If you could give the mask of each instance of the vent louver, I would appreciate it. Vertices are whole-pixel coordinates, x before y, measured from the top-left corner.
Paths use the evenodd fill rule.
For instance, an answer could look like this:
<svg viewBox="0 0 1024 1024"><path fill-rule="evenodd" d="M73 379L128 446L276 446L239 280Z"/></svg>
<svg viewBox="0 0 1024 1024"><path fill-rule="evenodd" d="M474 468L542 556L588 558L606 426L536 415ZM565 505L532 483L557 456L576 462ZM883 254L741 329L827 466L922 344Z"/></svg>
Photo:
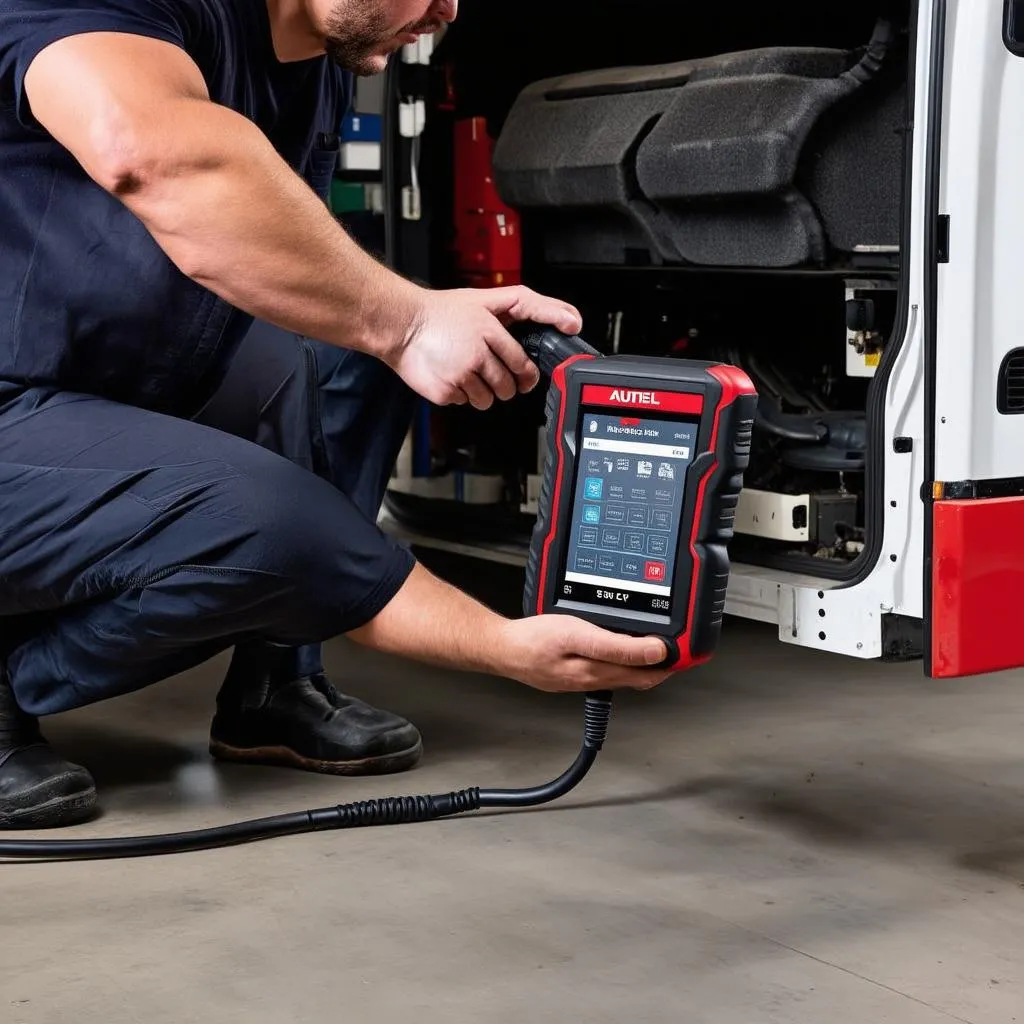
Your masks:
<svg viewBox="0 0 1024 1024"><path fill-rule="evenodd" d="M997 409L1000 414L1024 414L1024 348L1018 348L1007 354L1000 368L997 390Z"/></svg>

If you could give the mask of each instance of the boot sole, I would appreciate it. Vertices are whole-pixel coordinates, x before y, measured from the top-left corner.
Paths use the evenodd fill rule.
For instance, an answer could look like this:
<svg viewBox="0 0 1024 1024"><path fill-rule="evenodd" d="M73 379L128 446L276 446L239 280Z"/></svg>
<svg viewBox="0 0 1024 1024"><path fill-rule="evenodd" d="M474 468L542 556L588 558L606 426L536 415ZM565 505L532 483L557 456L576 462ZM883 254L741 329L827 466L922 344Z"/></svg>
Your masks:
<svg viewBox="0 0 1024 1024"><path fill-rule="evenodd" d="M95 787L74 793L52 797L34 805L8 811L0 812L0 830L59 828L83 822L90 818L96 810L97 802L97 793Z"/></svg>
<svg viewBox="0 0 1024 1024"><path fill-rule="evenodd" d="M339 761L328 761L304 757L289 748L281 746L269 746L249 748L237 748L211 738L208 750L215 759L233 762L295 768L314 773L343 776L390 774L407 770L418 762L423 752L422 739L406 750L368 758Z"/></svg>

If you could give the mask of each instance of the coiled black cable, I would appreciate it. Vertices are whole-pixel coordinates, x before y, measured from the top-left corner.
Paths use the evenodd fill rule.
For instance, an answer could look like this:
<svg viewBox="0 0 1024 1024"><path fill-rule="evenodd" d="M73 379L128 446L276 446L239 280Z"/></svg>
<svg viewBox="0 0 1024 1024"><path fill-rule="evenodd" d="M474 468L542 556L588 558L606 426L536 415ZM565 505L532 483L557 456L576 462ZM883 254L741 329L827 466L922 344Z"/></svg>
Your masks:
<svg viewBox="0 0 1024 1024"><path fill-rule="evenodd" d="M590 770L606 738L611 712L611 693L601 692L585 696L584 744L572 767L552 782L535 788L482 790L475 787L445 794L383 798L262 818L200 830L147 836L100 839L52 840L0 840L0 858L62 861L154 856L210 849L311 832L428 821L489 807L527 807L552 802L574 789Z"/></svg>

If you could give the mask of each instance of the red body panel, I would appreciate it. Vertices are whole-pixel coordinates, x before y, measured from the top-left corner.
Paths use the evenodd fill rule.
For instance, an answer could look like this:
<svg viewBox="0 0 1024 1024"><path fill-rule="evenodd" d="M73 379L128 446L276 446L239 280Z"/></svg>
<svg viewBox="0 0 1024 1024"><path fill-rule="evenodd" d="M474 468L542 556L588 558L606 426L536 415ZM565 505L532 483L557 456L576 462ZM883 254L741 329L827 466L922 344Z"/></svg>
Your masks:
<svg viewBox="0 0 1024 1024"><path fill-rule="evenodd" d="M1024 666L1024 545L1018 542L1024 535L1024 496L975 500L940 500L933 504L933 568L931 636L932 676L938 678L965 676Z"/></svg>
<svg viewBox="0 0 1024 1024"><path fill-rule="evenodd" d="M723 395L720 408L730 405L738 396L755 394L756 390L749 376L739 367L726 364L710 367L708 373L719 381L723 388Z"/></svg>

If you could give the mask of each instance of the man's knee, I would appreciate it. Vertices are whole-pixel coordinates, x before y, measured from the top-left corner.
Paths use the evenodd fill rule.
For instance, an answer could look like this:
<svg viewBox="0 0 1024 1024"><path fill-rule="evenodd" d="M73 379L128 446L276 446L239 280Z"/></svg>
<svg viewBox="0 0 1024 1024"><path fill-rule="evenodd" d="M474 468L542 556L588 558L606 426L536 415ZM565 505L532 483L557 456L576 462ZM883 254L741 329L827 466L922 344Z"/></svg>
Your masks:
<svg viewBox="0 0 1024 1024"><path fill-rule="evenodd" d="M396 589L411 567L411 557L358 510L352 501L329 483L283 460L273 460L273 469L258 477L247 474L234 484L234 500L244 517L246 536L239 553L252 573L251 587L266 594L276 626L276 637L283 642L308 642L333 636L362 624L378 610L378 603Z"/></svg>
<svg viewBox="0 0 1024 1024"><path fill-rule="evenodd" d="M305 573L315 570L318 554L337 537L330 524L332 515L337 516L342 497L333 487L312 473L279 458L271 458L255 472L247 471L225 485L225 497L244 526L246 547L258 555L260 567L269 572L286 574L300 569Z"/></svg>

